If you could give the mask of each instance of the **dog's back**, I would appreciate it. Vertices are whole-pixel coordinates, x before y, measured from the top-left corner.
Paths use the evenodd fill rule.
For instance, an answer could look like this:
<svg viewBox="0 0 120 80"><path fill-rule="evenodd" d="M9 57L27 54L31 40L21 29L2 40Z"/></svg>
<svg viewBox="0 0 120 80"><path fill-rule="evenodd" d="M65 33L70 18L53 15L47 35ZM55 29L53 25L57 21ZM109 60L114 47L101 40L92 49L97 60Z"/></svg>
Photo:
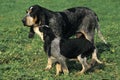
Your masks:
<svg viewBox="0 0 120 80"><path fill-rule="evenodd" d="M61 44L60 48L61 50L61 54L68 58L77 58L77 56L81 54L82 57L88 56L92 54L92 53L95 48L93 44L89 41L83 37L79 37L81 38L71 39L65 40L61 40Z"/></svg>

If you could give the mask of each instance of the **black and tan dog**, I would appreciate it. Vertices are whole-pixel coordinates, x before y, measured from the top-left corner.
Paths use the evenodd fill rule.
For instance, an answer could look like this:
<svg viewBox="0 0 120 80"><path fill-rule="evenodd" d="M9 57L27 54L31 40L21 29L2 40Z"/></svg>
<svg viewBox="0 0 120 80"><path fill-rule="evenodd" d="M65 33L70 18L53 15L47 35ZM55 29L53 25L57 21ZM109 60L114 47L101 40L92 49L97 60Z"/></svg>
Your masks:
<svg viewBox="0 0 120 80"><path fill-rule="evenodd" d="M83 34L85 37L87 39L93 43L94 43L94 39L95 29L97 29L99 37L104 41L105 44L106 42L102 35L100 31L100 28L98 22L98 18L95 12L88 8L84 7L77 7L68 9L61 12L55 12L42 7L38 5L34 5L30 7L29 7L27 11L26 10L26 15L22 20L22 21L25 26L29 26L30 27L30 31L29 36L30 38L34 36L35 32L36 33L43 39L43 35L39 30L39 26L44 25L48 25L53 31L54 35L58 38L58 37L61 38L67 39L73 35L77 35L75 36L79 37ZM51 64L50 66L49 63L51 63L51 61L48 57L48 64L47 66L46 69L50 69L51 68ZM60 42L57 38L58 42L57 44L56 42L56 48L59 49L59 42Z"/></svg>
<svg viewBox="0 0 120 80"><path fill-rule="evenodd" d="M65 38L68 38L78 33L80 34L80 33L84 34L84 35L89 41L94 42L94 38L95 28L98 30L98 34L102 40L103 40L105 44L106 42L103 37L100 31L100 28L98 22L98 18L95 12L94 12L90 9L85 7L81 7L71 8L61 12L54 12L42 7L38 5L34 5L29 8L28 9L26 12L27 13L25 17L24 17L22 21L25 26L28 26L32 28L30 28L30 32L29 36L30 38L34 36L34 32L35 32L43 38L41 33L39 32L38 27L38 26L42 25L46 25L50 26L53 30L55 35L58 36Z"/></svg>
<svg viewBox="0 0 120 80"><path fill-rule="evenodd" d="M88 70L91 66L92 63L93 65L96 61L101 64L102 62L98 60L97 55L96 49L94 45L92 44L94 43L92 43L85 38L84 37L84 36L79 38L71 39L64 39L59 37L57 38L54 33L52 29L50 27L46 26L41 26L40 29L41 32L43 32L44 38L43 37L44 41L44 49L47 54L49 58L51 58L52 61L51 62L55 61L57 62L56 67L56 75L59 75L59 72L63 71L64 73L68 73L69 71L67 67L66 62L65 60L68 59L77 59L82 65L82 70L80 72L81 74ZM92 55L92 60L91 64L88 64L87 61L87 57L89 56ZM58 50L56 47L56 43L60 42L59 43L61 44L59 45L60 47Z"/></svg>

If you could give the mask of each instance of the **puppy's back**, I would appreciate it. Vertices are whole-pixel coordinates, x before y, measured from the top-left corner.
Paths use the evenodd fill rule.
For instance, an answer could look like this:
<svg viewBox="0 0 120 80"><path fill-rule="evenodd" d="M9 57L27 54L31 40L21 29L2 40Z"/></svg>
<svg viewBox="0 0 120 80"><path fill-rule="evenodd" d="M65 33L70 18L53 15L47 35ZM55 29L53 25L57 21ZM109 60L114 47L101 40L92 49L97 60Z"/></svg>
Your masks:
<svg viewBox="0 0 120 80"><path fill-rule="evenodd" d="M61 49L61 54L68 58L75 58L79 55L81 54L82 57L89 56L93 51L95 47L94 46L91 42L84 38L75 38L77 39L72 39L66 40L62 42L61 43L61 47L60 45Z"/></svg>

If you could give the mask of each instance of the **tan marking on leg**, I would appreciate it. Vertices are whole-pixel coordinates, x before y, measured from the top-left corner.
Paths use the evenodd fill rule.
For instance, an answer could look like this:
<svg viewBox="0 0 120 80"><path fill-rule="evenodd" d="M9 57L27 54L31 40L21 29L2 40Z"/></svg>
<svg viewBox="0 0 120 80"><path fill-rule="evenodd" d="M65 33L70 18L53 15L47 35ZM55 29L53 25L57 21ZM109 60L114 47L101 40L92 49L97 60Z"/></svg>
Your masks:
<svg viewBox="0 0 120 80"><path fill-rule="evenodd" d="M60 72L62 72L61 66L58 62L56 65L56 75L59 75Z"/></svg>
<svg viewBox="0 0 120 80"><path fill-rule="evenodd" d="M82 70L78 73L76 74L82 74L86 71L92 66L88 65L87 60L87 58L86 57L82 58L81 55L77 57L77 58L82 65Z"/></svg>
<svg viewBox="0 0 120 80"><path fill-rule="evenodd" d="M64 74L68 74L69 72L68 68L62 68L62 69L64 73Z"/></svg>
<svg viewBox="0 0 120 80"><path fill-rule="evenodd" d="M49 59L48 60L47 65L45 69L46 70L50 70L52 68L52 64L58 61L57 60L57 59L52 56L47 58Z"/></svg>
<svg viewBox="0 0 120 80"><path fill-rule="evenodd" d="M58 60L60 64L64 74L68 74L69 72L68 68L66 64L66 60L62 55L61 58L60 56Z"/></svg>
<svg viewBox="0 0 120 80"><path fill-rule="evenodd" d="M46 67L45 70L50 70L52 67L52 59L50 58L48 58L48 62Z"/></svg>

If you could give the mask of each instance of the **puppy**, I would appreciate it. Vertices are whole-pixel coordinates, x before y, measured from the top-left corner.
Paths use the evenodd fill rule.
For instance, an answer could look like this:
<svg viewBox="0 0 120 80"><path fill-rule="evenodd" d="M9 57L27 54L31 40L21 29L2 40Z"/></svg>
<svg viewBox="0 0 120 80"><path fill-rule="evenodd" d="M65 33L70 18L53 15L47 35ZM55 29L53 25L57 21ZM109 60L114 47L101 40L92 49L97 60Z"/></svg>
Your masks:
<svg viewBox="0 0 120 80"><path fill-rule="evenodd" d="M65 60L68 59L77 59L82 65L82 70L80 72L81 74L88 70L91 66L93 64L96 62L101 63L99 64L103 63L99 60L98 61L97 54L97 50L93 44L93 43L90 42L90 41L83 37L72 39L61 39L60 37L56 37L53 32L51 28L48 26L41 26L40 29L41 32L43 32L44 40L44 49L47 54L50 59L51 57L51 63L53 63L53 59L54 57L54 61L57 62L56 65L56 75L60 75L59 74L62 70L65 74L67 73L68 75L69 71L67 67L66 62ZM87 57L90 56L92 55L92 57L91 64L88 64L87 61ZM58 46L60 46L59 50L57 47L56 49L56 45L58 43L60 43L60 45L57 45Z"/></svg>

